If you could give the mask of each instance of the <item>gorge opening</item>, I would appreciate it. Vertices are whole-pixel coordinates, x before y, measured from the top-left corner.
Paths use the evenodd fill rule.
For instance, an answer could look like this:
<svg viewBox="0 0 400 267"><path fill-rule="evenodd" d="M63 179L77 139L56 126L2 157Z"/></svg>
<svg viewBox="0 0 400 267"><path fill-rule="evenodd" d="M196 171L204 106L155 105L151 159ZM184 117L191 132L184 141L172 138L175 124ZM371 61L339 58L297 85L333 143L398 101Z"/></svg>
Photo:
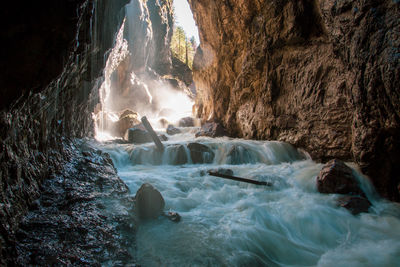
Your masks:
<svg viewBox="0 0 400 267"><path fill-rule="evenodd" d="M10 2L11 7L0 11L4 27L1 40L5 40L0 75L2 93L0 120L0 266L122 266L126 265L161 266L394 266L400 259L400 181L399 174L400 158L399 39L399 1L305 1L119 0L82 0L60 1L44 0L41 4ZM187 24L173 14L184 4L184 15L192 16L187 7L193 11L201 40L183 26ZM155 136L140 122L143 115L148 118L155 131Z"/></svg>
<svg viewBox="0 0 400 267"><path fill-rule="evenodd" d="M192 118L192 111L196 90L192 78L192 72L191 67L198 38L193 36L189 39L183 28L190 34L197 34L193 19L186 16L191 13L189 6L181 7L172 2L160 4L156 1L144 5L133 2L126 5L126 16L117 35L115 45L108 58L104 72L104 81L100 87L100 96L101 104L94 114L97 140L105 140L115 138L121 138L128 139L126 131L130 128L140 123L140 118L145 115L158 130L172 124L178 126L180 118ZM181 17L181 24L177 20L178 13ZM173 10L177 10L175 15Z"/></svg>

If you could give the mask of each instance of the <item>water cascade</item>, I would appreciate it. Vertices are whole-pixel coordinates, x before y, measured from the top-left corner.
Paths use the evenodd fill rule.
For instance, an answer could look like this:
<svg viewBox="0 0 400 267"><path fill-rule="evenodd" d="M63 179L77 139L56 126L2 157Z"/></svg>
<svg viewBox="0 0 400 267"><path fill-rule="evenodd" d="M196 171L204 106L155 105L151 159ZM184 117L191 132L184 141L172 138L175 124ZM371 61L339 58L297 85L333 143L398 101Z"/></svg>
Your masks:
<svg viewBox="0 0 400 267"><path fill-rule="evenodd" d="M138 1L131 1L126 7L126 17L116 37L114 48L110 51L104 73L104 81L100 88L101 109L93 116L96 123L96 134L98 140L110 139L114 137L124 137L124 132L117 134L118 121L127 109L137 114L137 118L146 115L157 128L164 126L158 123L162 119L170 123L176 123L179 119L192 115L192 110L194 90L189 88L189 85L175 77L172 69L169 45L170 39L169 32L170 22L165 22L166 32L162 34L155 32L159 30L151 19L152 12L159 7L156 1L151 7L149 3L145 4ZM156 41L161 38L165 38L162 48L158 47ZM168 16L168 12L164 15L161 8L159 16L163 18ZM158 51L165 48L167 51Z"/></svg>
<svg viewBox="0 0 400 267"><path fill-rule="evenodd" d="M183 133L169 137L164 153L158 152L153 144L133 145L104 144L102 148L110 154L120 176L134 194L143 183L150 183L160 191L166 201L166 210L176 211L183 217L179 223L174 223L163 217L140 224L137 233L137 262L144 266L312 266L395 266L400 257L400 205L387 202L379 198L367 178L352 169L373 205L369 212L354 216L347 210L336 205L337 195L317 193L315 179L323 164L313 162L306 153L282 142L254 141L225 138L194 138L195 128L181 128ZM208 169L231 169L234 175L267 182L273 186L259 186L217 178L207 174ZM206 146L201 155L192 154L193 143Z"/></svg>

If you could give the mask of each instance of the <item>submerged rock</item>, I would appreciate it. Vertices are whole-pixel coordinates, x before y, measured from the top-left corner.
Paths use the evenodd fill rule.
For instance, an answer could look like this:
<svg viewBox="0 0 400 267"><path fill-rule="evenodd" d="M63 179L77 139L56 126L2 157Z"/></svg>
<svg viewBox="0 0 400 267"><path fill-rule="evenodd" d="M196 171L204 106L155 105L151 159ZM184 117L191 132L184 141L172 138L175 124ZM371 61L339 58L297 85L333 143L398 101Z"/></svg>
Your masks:
<svg viewBox="0 0 400 267"><path fill-rule="evenodd" d="M365 195L361 189L356 179L353 175L351 168L347 166L344 162L334 159L325 164L317 177L317 188L320 193L331 193L342 194Z"/></svg>
<svg viewBox="0 0 400 267"><path fill-rule="evenodd" d="M178 222L181 220L181 216L176 212L169 211L169 212L164 214L164 216L168 218L170 220L177 223Z"/></svg>
<svg viewBox="0 0 400 267"><path fill-rule="evenodd" d="M173 145L171 149L172 151L171 155L170 156L172 161L170 162L174 165L179 165L186 164L188 161L188 159L185 148L183 145Z"/></svg>
<svg viewBox="0 0 400 267"><path fill-rule="evenodd" d="M203 124L200 130L200 131L195 134L196 137L205 136L214 138L217 137L221 137L226 135L226 132L224 128L220 123L213 122L210 122Z"/></svg>
<svg viewBox="0 0 400 267"><path fill-rule="evenodd" d="M338 200L338 205L347 209L354 215L365 212L368 212L370 205L371 207L371 202L367 199L365 197L357 196L341 196Z"/></svg>
<svg viewBox="0 0 400 267"><path fill-rule="evenodd" d="M179 120L178 125L180 127L193 127L194 125L194 119L191 117L184 117Z"/></svg>
<svg viewBox="0 0 400 267"><path fill-rule="evenodd" d="M239 164L255 163L255 160L251 157L251 153L250 152L246 147L239 145L233 145L229 150L228 155L227 153L228 164L238 165Z"/></svg>
<svg viewBox="0 0 400 267"><path fill-rule="evenodd" d="M215 155L215 154L210 148L205 145L197 143L189 143L187 147L190 151L191 158L193 163L195 164L212 163L214 159Z"/></svg>
<svg viewBox="0 0 400 267"><path fill-rule="evenodd" d="M170 125L172 124L168 125L167 130L166 129L167 134L172 135L178 134L181 133L181 130L180 130L172 125Z"/></svg>
<svg viewBox="0 0 400 267"><path fill-rule="evenodd" d="M155 219L163 214L163 210L165 206L165 202L160 192L150 184L146 183L141 186L137 192L135 197L136 201L136 211L139 218L144 219Z"/></svg>

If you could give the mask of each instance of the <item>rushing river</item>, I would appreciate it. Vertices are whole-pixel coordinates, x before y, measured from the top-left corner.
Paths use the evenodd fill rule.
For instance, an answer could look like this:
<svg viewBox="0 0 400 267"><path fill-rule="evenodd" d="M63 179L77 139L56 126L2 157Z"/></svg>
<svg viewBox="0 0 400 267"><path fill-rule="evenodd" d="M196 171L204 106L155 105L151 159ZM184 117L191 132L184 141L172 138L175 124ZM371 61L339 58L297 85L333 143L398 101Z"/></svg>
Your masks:
<svg viewBox="0 0 400 267"><path fill-rule="evenodd" d="M354 216L345 209L337 206L335 201L338 196L317 193L315 179L323 165L314 162L304 153L287 144L279 142L253 141L224 138L194 138L193 129L187 129L185 133L169 137L169 141L165 142L166 150L163 155L156 154L154 144L134 145L106 145L102 148L109 152L121 177L134 195L143 183L150 183L162 193L166 203L166 209L178 212L182 217L180 223L175 223L163 217L153 221L140 224L137 233L137 262L143 266L400 266L400 205L387 202L379 198L367 179L356 173L362 187L373 205L369 212ZM272 183L271 187L248 184L209 176L206 171L217 168L232 169L233 175ZM215 155L211 163L203 164L194 164L186 144L196 142L208 146ZM207 161L210 157L209 153L204 153L203 157Z"/></svg>

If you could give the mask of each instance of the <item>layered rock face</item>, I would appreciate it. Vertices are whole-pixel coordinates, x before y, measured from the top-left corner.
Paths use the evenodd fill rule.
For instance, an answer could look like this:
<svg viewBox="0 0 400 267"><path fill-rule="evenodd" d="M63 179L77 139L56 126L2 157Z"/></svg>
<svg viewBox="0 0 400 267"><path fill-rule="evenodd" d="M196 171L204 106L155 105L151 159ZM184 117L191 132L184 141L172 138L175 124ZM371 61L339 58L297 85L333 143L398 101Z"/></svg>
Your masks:
<svg viewBox="0 0 400 267"><path fill-rule="evenodd" d="M92 113L99 101L98 85L105 63L105 52L113 46L115 36L124 18L124 7L128 0L108 1L97 0L77 1L44 1L40 3L28 3L12 2L7 8L2 10L2 18L7 22L1 34L2 43L6 45L2 52L3 58L1 62L1 88L2 92L0 120L0 266L15 262L17 247L16 235L21 219L43 191L42 183L71 159L69 153L65 148L72 138L93 135Z"/></svg>
<svg viewBox="0 0 400 267"><path fill-rule="evenodd" d="M249 138L285 141L307 150L314 159L324 161L335 158L357 161L363 172L370 176L379 192L389 199L399 201L400 165L400 94L398 85L400 81L400 31L400 7L398 1L352 1L348 0L336 1L319 0L231 1L189 0L200 34L201 43L195 57L193 74L197 89L197 115L206 120L220 121L233 136Z"/></svg>

